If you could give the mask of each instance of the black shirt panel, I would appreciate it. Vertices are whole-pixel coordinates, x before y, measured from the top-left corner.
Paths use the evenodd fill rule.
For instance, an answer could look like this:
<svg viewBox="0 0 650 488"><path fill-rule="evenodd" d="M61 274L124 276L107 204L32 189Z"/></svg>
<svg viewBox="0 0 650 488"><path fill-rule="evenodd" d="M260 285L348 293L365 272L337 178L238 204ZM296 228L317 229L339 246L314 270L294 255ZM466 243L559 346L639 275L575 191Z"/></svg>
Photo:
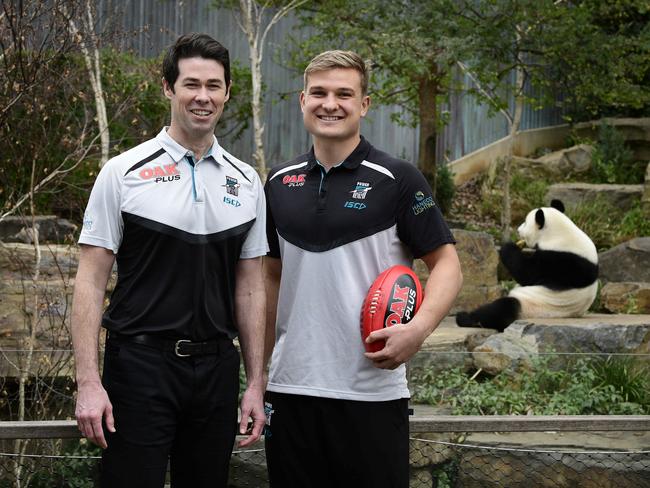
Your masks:
<svg viewBox="0 0 650 488"><path fill-rule="evenodd" d="M238 334L234 315L235 267L245 239L254 221L218 233L200 236L182 232L172 227L134 215L123 212L124 230L124 239L116 258L118 269L118 281L111 297L110 304L104 315L103 324L110 331L128 334L152 333L177 337L186 337L195 340L205 340L226 335L232 339Z"/></svg>
<svg viewBox="0 0 650 488"><path fill-rule="evenodd" d="M265 188L268 208L267 236L271 250L269 256L280 257L278 235L293 245L310 252L323 252L372 235L396 225L400 239L408 246L415 257L419 257L446 243L455 241L431 195L431 189L420 171L409 163L377 150L362 138L359 145L343 163L327 171L315 161L313 150L289 162L274 168L269 175Z"/></svg>

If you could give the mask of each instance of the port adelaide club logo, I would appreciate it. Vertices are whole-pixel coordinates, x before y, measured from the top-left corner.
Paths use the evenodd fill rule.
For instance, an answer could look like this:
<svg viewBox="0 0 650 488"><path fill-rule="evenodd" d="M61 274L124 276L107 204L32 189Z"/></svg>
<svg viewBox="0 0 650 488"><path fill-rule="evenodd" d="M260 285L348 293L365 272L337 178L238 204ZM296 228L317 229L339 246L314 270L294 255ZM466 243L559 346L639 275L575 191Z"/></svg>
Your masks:
<svg viewBox="0 0 650 488"><path fill-rule="evenodd" d="M226 176L226 183L221 187L225 187L227 194L223 199L223 202L230 205L235 207L239 207L242 205L240 201L236 199L229 196L228 195L238 196L238 192L240 185L235 177Z"/></svg>
<svg viewBox="0 0 650 488"><path fill-rule="evenodd" d="M229 176L226 176L226 184L221 186L225 187L227 193L234 196L238 196L238 191L240 186L237 179Z"/></svg>
<svg viewBox="0 0 650 488"><path fill-rule="evenodd" d="M372 188L371 184L368 182L357 182L353 190L349 192L353 200L349 200L344 203L344 207L353 209L358 210L363 210L368 206L364 203L357 200L365 200L368 193Z"/></svg>

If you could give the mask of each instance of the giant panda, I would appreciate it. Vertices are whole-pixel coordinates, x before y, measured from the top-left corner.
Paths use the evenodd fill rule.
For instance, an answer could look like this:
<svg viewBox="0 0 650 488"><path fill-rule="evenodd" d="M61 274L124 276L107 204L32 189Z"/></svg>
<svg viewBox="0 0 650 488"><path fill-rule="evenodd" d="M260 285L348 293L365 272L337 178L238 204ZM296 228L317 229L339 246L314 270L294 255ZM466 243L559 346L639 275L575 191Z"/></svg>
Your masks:
<svg viewBox="0 0 650 488"><path fill-rule="evenodd" d="M592 304L597 294L598 262L597 250L591 239L564 214L564 206L560 200L553 200L550 207L537 208L529 212L525 220L518 228L518 234L528 248L534 249L533 253L523 251L517 244L510 242L503 245L500 251L500 259L518 284L509 292L508 296L482 306L471 312L459 312L456 317L456 323L462 327L480 326L496 329L501 332L512 322L521 318L581 317Z"/></svg>

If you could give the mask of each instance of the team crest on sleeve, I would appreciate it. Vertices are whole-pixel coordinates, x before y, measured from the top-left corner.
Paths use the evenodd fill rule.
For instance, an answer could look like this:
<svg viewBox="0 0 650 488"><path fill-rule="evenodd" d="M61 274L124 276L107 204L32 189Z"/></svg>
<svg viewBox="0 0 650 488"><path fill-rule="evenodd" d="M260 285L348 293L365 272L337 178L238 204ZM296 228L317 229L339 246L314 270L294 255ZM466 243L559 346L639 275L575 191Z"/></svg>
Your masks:
<svg viewBox="0 0 650 488"><path fill-rule="evenodd" d="M414 196L414 200L412 208L414 215L418 215L426 210L435 206L435 203L432 196L426 197L423 191L417 191Z"/></svg>
<svg viewBox="0 0 650 488"><path fill-rule="evenodd" d="M235 177L226 176L226 181L225 185L221 185L226 188L226 192L231 195L238 196L238 192L240 185Z"/></svg>
<svg viewBox="0 0 650 488"><path fill-rule="evenodd" d="M367 194L372 188L368 182L357 182L354 190L350 191L353 199L365 199Z"/></svg>

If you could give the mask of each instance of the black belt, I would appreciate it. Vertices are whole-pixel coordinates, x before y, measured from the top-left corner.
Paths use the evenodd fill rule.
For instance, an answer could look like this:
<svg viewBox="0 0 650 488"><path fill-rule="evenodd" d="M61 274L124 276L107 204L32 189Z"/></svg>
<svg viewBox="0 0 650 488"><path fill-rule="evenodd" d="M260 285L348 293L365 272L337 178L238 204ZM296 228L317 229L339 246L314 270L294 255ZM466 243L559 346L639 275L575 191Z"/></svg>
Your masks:
<svg viewBox="0 0 650 488"><path fill-rule="evenodd" d="M226 338L197 342L186 339L169 339L150 334L142 334L130 335L112 332L109 332L109 340L115 340L119 342L128 342L140 344L165 351L170 351L179 357L188 357L192 356L214 354L218 355L226 351L227 348L232 347L232 341Z"/></svg>

